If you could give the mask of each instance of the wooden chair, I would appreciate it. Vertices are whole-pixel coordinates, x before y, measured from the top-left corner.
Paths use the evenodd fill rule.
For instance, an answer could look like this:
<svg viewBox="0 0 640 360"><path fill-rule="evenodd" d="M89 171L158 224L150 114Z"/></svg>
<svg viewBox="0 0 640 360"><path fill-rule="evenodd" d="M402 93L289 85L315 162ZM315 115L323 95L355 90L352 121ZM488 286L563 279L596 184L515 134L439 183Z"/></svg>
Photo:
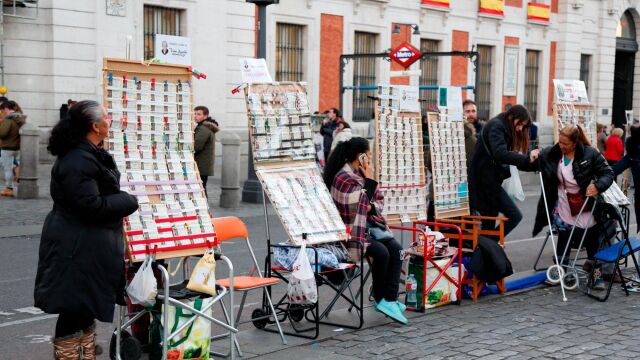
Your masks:
<svg viewBox="0 0 640 360"><path fill-rule="evenodd" d="M454 224L460 227L463 232L463 254L470 256L477 247L478 243L478 236L487 236L497 238L499 242L500 246L504 248L504 225L508 218L468 215L455 219L436 219L437 222ZM464 279L463 284L471 286L472 290L471 298L476 302L479 295L486 283L474 275L469 279ZM496 230L483 230L480 225L482 220L493 220L499 223ZM448 229L442 229L436 226L434 230L442 233L446 238L457 238L458 234L454 234ZM504 278L495 283L500 293L505 293L506 289L504 282Z"/></svg>

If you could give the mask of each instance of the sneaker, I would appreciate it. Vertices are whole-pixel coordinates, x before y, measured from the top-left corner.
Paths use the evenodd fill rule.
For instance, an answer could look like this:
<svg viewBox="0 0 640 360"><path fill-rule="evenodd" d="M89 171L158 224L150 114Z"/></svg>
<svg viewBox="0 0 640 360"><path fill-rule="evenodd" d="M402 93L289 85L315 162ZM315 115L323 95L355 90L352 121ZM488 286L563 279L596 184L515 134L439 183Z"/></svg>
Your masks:
<svg viewBox="0 0 640 360"><path fill-rule="evenodd" d="M6 189L1 192L0 191L0 196L13 197L13 189L11 188L6 188Z"/></svg>
<svg viewBox="0 0 640 360"><path fill-rule="evenodd" d="M396 303L400 311L401 312L405 312L407 308L407 306L398 301L396 301Z"/></svg>
<svg viewBox="0 0 640 360"><path fill-rule="evenodd" d="M592 284L591 287L593 290L603 290L605 289L605 285L601 272L599 268L596 268L593 272L592 278L593 278Z"/></svg>
<svg viewBox="0 0 640 360"><path fill-rule="evenodd" d="M376 308L381 312L392 319L402 324L406 324L409 322L400 311L399 307L397 306L395 302L389 302L383 299L377 304Z"/></svg>

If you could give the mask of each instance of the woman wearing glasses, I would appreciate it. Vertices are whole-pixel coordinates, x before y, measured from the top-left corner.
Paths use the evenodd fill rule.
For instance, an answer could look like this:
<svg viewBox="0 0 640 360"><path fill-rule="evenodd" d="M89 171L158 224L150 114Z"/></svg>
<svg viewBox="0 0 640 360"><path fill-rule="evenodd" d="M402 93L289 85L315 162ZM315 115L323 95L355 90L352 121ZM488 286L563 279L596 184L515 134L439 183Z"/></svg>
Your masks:
<svg viewBox="0 0 640 360"><path fill-rule="evenodd" d="M534 163L538 156L540 150L536 149L529 152L529 128L531 124L531 117L527 108L521 105L515 105L508 110L491 119L484 127L479 137L469 170L469 184L471 208L484 216L496 217L500 212L508 219L505 224L505 236L509 233L518 225L522 218L521 213L511 198L501 186L503 181L510 177L509 165L515 165L519 170L528 171L535 171ZM495 229L495 221L483 220L481 228L491 230Z"/></svg>

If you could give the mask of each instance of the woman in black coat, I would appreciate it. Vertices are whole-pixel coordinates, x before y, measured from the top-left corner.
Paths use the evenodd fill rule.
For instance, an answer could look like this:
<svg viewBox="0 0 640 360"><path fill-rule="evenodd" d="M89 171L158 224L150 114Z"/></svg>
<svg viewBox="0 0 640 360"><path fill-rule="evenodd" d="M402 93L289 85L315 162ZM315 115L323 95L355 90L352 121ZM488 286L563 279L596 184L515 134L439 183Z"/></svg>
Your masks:
<svg viewBox="0 0 640 360"><path fill-rule="evenodd" d="M505 224L505 236L513 230L522 219L522 214L502 186L502 182L510 176L509 165L517 166L519 170L528 171L534 171L533 162L537 159L538 153L537 149L528 152L529 140L529 127L531 123L531 118L527 109L521 105L515 105L506 112L500 114L486 123L479 137L469 170L469 184L471 208L484 216L496 217L500 212L508 219ZM482 220L483 229L495 229L495 221Z"/></svg>
<svg viewBox="0 0 640 360"><path fill-rule="evenodd" d="M55 359L79 359L80 347L85 359L95 359L95 319L104 322L112 322L116 302L124 305L124 265L123 218L137 210L138 205L135 197L120 190L119 182L120 174L112 157L102 147L102 142L108 135L110 125L104 108L96 101L81 101L71 108L67 117L60 121L52 130L48 150L57 157L51 173L50 191L54 204L44 223L39 251L39 259L34 293L35 305L47 313L59 314L55 332L54 351Z"/></svg>
<svg viewBox="0 0 640 360"><path fill-rule="evenodd" d="M608 189L614 181L614 174L599 150L591 146L581 127L574 125L570 125L560 130L559 143L553 146L542 150L537 161L542 174L549 218L554 221L559 231L556 255L562 256L568 242L572 226L576 226L571 242L579 242L586 230L587 233L583 244L586 248L588 260L592 260L598 249L598 234L595 220L589 210L583 210L583 214L578 217L578 211L572 211L568 199L567 193L572 194L580 193L584 198L594 197ZM533 236L537 235L548 223L544 200L541 195L538 205L533 232ZM587 204L586 209L592 205Z"/></svg>

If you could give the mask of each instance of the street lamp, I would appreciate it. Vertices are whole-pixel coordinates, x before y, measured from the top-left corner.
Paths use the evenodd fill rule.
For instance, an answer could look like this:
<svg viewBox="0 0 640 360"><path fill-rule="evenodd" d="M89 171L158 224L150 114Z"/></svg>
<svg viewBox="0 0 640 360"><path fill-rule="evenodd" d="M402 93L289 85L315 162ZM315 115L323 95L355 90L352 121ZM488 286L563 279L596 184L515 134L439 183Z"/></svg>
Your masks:
<svg viewBox="0 0 640 360"><path fill-rule="evenodd" d="M401 24L404 25L410 25L413 30L413 35L420 35L420 33L419 26L416 24ZM399 23L395 23L394 26L393 32L394 34L398 34L401 32L400 25Z"/></svg>
<svg viewBox="0 0 640 360"><path fill-rule="evenodd" d="M259 203L263 201L263 190L255 172L254 167L251 146L251 141L249 138L248 145L248 177L243 186L242 197L242 202L255 203ZM257 58L262 58L266 59L266 9L268 5L274 4L278 4L280 0L246 0L247 3L252 3L258 6L258 49Z"/></svg>

